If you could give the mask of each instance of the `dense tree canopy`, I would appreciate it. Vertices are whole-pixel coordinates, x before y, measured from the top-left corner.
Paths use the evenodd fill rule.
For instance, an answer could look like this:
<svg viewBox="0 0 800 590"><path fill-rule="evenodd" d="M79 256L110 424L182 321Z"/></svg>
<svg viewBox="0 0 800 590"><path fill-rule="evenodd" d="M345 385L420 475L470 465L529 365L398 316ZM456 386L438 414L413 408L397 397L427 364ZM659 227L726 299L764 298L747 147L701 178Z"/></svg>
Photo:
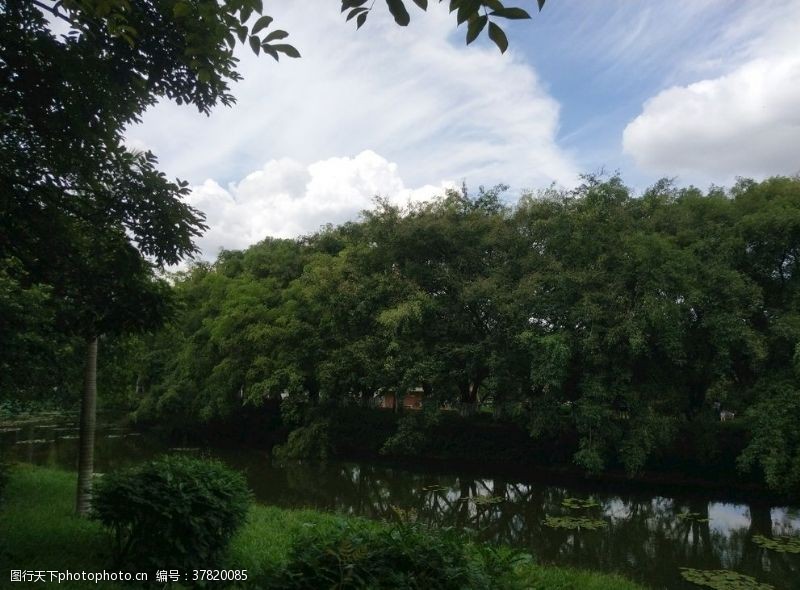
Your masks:
<svg viewBox="0 0 800 590"><path fill-rule="evenodd" d="M108 335L113 367L106 363L107 379L134 394L139 416L180 416L199 421L226 415L243 403L255 405L280 398L296 424L322 434L314 407L372 402L380 393L422 387L431 419L404 423L397 437L417 441L442 407L470 414L484 409L524 425L534 438L568 431L576 436L574 461L592 471L617 463L634 472L675 437L682 425L717 420L719 408L732 412L749 428L749 444L739 460L743 469L762 469L769 485L786 491L800 486L800 289L800 181L794 177L740 182L729 190L678 189L663 181L636 198L620 179L587 178L578 189L525 196L513 207L503 199L504 188L451 191L437 200L405 210L381 202L361 220L295 240L267 240L242 252L224 252L213 264L197 263L168 283L156 272L195 253L194 239L205 229L203 214L186 205L187 183L167 180L151 153L133 153L124 145L123 130L160 98L190 104L207 114L214 105L233 103L229 84L239 79L233 50L239 42L258 54L300 56L258 0L0 0L0 346L0 387L15 394L60 390L72 378L77 345ZM523 9L491 1L453 0L449 6L471 42L484 31L504 52L508 42L495 20L529 17ZM361 27L373 6L360 0L342 0L341 10ZM387 0L386 6L398 25L409 24L406 1ZM127 334L160 325L175 301L181 310L170 324L148 336ZM67 35L55 35L50 18L70 23Z"/></svg>
<svg viewBox="0 0 800 590"><path fill-rule="evenodd" d="M579 439L574 461L592 471L617 462L636 472L687 423L719 420L719 409L735 412L753 434L741 466L763 468L771 486L788 489L799 484L800 445L796 434L800 321L797 256L800 249L800 180L779 177L758 183L743 180L730 190L677 189L663 181L636 198L620 180L588 178L578 189L523 196L515 207L504 204L501 186L471 195L463 189L405 211L381 202L360 220L297 240L268 239L244 251L225 252L212 264L198 264L176 278L175 288L184 306L179 318L150 342L136 369L146 387L139 415L186 415L198 420L227 415L244 402L259 405L270 397L343 405L364 403L382 392L424 387L428 407L452 407L468 413L484 408L526 425L532 436L574 431Z"/></svg>

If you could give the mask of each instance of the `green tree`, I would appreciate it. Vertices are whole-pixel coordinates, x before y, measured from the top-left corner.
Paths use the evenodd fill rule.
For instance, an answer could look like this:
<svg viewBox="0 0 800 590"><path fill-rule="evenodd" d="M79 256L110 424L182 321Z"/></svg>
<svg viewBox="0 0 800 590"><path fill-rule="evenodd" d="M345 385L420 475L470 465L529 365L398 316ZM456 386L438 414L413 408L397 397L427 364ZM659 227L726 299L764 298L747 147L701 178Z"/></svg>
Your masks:
<svg viewBox="0 0 800 590"><path fill-rule="evenodd" d="M196 251L192 240L204 229L202 215L182 202L187 184L169 182L156 168L153 154L133 154L124 147L123 130L161 97L194 105L205 114L218 103L232 104L229 83L239 79L232 51L238 41L278 59L281 54L299 58L296 48L280 41L288 36L282 29L268 30L274 19L264 14L261 0L198 1L180 0L3 0L0 4L0 67L2 122L0 137L0 187L3 193L0 261L20 260L22 269L7 264L2 273L23 288L9 291L21 296L33 293L33 285L52 286L66 331L81 335L87 343L82 414L78 511L85 512L91 479L96 383L97 339L100 334L152 326L162 318L167 306L163 285L153 276L153 268L177 262ZM506 8L498 2L452 2L459 22L470 21L470 42L489 21L489 13L479 16L479 9L492 8L494 18L526 18L523 10ZM408 24L408 16L401 0L386 2L398 25ZM361 27L369 10L346 0L341 6L358 12L349 14ZM58 39L44 15L67 22L70 31ZM495 22L489 23L489 35L504 51L508 41Z"/></svg>

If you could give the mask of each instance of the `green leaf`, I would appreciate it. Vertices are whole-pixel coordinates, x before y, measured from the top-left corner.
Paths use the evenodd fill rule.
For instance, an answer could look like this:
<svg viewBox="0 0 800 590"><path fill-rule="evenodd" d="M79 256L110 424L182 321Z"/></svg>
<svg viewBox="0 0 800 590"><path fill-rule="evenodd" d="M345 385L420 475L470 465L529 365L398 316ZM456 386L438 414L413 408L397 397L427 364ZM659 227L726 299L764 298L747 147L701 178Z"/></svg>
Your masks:
<svg viewBox="0 0 800 590"><path fill-rule="evenodd" d="M407 26L410 21L410 17L406 9L402 0L386 0L389 9L396 23L401 26Z"/></svg>
<svg viewBox="0 0 800 590"><path fill-rule="evenodd" d="M264 38L262 43L286 38L290 34L283 30L276 30L271 32Z"/></svg>
<svg viewBox="0 0 800 590"><path fill-rule="evenodd" d="M191 7L187 3L183 2L179 2L174 5L173 10L173 16L176 18L180 18L188 15L191 11Z"/></svg>
<svg viewBox="0 0 800 590"><path fill-rule="evenodd" d="M300 58L301 56L299 52L296 48L291 45L285 44L278 44L270 46L275 50L285 54L290 57L295 58Z"/></svg>
<svg viewBox="0 0 800 590"><path fill-rule="evenodd" d="M346 21L349 21L355 17L359 14L366 12L368 12L368 8L357 8L352 10L347 17Z"/></svg>
<svg viewBox="0 0 800 590"><path fill-rule="evenodd" d="M427 6L428 4L427 0L413 0L415 4L423 10L427 10Z"/></svg>
<svg viewBox="0 0 800 590"><path fill-rule="evenodd" d="M520 8L513 7L511 8L503 8L492 12L491 15L513 20L524 19L530 19L531 17L529 13L524 10Z"/></svg>
<svg viewBox="0 0 800 590"><path fill-rule="evenodd" d="M258 14L262 14L263 10L263 4L262 0L250 0L253 8Z"/></svg>
<svg viewBox="0 0 800 590"><path fill-rule="evenodd" d="M271 46L265 43L262 46L263 51L274 58L277 61L279 61L279 53Z"/></svg>
<svg viewBox="0 0 800 590"><path fill-rule="evenodd" d="M236 33L240 41L240 42L244 43L246 40L248 32L248 30L246 26L241 25L236 29Z"/></svg>
<svg viewBox="0 0 800 590"><path fill-rule="evenodd" d="M249 43L254 53L257 55L259 54L261 47L261 41L257 36L253 35L249 37Z"/></svg>
<svg viewBox="0 0 800 590"><path fill-rule="evenodd" d="M457 16L457 21L458 25L471 19L478 16L478 11L480 7L480 0L462 0L459 6Z"/></svg>
<svg viewBox="0 0 800 590"><path fill-rule="evenodd" d="M243 7L240 11L240 20L243 24L247 22L252 14L253 10L250 6L245 6L247 7Z"/></svg>
<svg viewBox="0 0 800 590"><path fill-rule="evenodd" d="M274 19L270 16L264 15L259 18L254 24L251 30L251 34L254 35L263 29L269 26Z"/></svg>
<svg viewBox="0 0 800 590"><path fill-rule="evenodd" d="M367 19L367 13L365 12L358 16L357 21L356 19L357 25L357 29L360 29L365 23Z"/></svg>
<svg viewBox="0 0 800 590"><path fill-rule="evenodd" d="M500 27L491 21L489 24L489 36L492 41L496 44L502 53L506 51L508 47L508 40L506 35Z"/></svg>
<svg viewBox="0 0 800 590"><path fill-rule="evenodd" d="M469 44L473 42L479 35L486 25L489 18L485 15L477 18L473 19L469 22L466 38L466 43Z"/></svg>
<svg viewBox="0 0 800 590"><path fill-rule="evenodd" d="M351 8L361 7L366 4L367 0L342 0L341 7L341 11L342 13Z"/></svg>
<svg viewBox="0 0 800 590"><path fill-rule="evenodd" d="M537 0L539 10L540 12L543 8L546 0Z"/></svg>

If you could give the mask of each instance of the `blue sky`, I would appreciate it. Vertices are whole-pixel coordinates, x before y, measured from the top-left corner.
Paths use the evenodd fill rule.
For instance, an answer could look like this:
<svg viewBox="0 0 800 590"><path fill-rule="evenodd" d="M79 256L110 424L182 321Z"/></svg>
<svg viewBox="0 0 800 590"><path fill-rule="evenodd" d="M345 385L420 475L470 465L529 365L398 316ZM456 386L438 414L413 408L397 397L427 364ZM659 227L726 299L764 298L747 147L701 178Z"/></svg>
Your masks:
<svg viewBox="0 0 800 590"><path fill-rule="evenodd" d="M757 178L800 171L800 0L749 1L709 0L552 0L531 20L506 24L512 48L503 56L486 39L464 47L464 33L443 5L433 4L425 14L408 2L413 21L405 30L394 25L385 9L376 11L360 31L345 21L332 0L269 3L276 27L288 30L303 59L275 61L240 50L242 81L233 88L238 104L205 117L186 107L163 102L146 113L142 124L128 130L128 141L133 147L153 149L167 174L187 179L194 187L191 202L206 212L211 229L201 243L207 257L223 248L242 248L269 235L288 237L315 231L320 225L354 219L378 194L401 205L427 199L464 180L471 186L504 182L511 185L510 197L551 185L573 187L580 173L616 169L638 191L663 176L676 177L679 184L730 184L738 174ZM535 13L534 0L516 1Z"/></svg>

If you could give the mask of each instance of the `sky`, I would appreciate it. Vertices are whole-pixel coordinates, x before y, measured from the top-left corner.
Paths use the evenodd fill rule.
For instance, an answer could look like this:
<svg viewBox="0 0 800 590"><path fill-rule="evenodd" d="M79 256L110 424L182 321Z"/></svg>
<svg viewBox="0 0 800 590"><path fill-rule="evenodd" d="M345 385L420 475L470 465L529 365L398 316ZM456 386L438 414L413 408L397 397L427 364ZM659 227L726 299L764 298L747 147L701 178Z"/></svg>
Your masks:
<svg viewBox="0 0 800 590"><path fill-rule="evenodd" d="M508 198L547 186L573 187L582 173L617 172L638 192L666 175L682 186L730 185L739 175L760 179L771 175L800 173L800 0L549 0L540 14L534 0L517 0L513 4L530 10L533 20L504 22L511 48L503 55L484 36L468 47L446 4L431 3L426 13L407 1L412 23L399 28L379 1L362 30L345 21L334 0L281 1L266 3L275 28L286 29L303 58L274 60L239 48L241 81L231 88L238 101L234 107L217 107L209 117L165 100L147 111L141 123L126 130L130 147L154 151L166 175L187 180L193 187L189 202L206 214L209 231L198 241L205 258L214 258L220 249L242 249L269 236L292 237L312 233L325 224L353 220L379 196L401 205L434 197L449 187L509 184Z"/></svg>

